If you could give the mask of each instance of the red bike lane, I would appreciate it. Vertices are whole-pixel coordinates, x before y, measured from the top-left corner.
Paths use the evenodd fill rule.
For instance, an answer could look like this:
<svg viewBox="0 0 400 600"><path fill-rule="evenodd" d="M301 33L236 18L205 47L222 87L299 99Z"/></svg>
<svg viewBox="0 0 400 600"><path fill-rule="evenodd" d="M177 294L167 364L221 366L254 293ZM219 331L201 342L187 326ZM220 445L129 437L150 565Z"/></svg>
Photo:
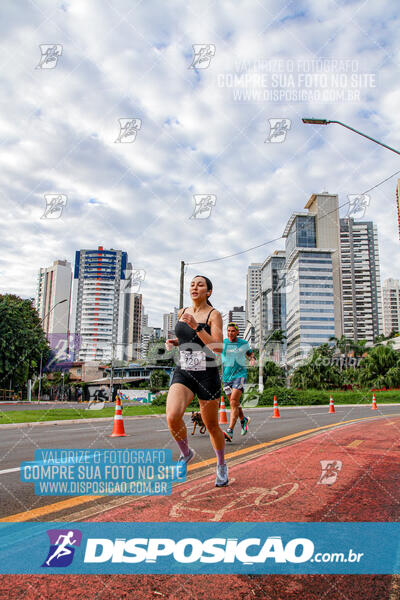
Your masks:
<svg viewBox="0 0 400 600"><path fill-rule="evenodd" d="M260 456L230 466L230 484L225 488L214 488L215 471L175 487L170 497L143 497L86 520L99 522L226 521L251 522L284 521L314 522L339 521L398 521L400 510L399 464L400 460L400 417L386 417L328 429L307 439L276 449L270 449ZM187 599L231 599L264 598L272 600L304 600L321 598L325 600L370 599L374 598L393 600L400 598L400 588L396 577L377 575L276 575L254 576L232 575L162 575L44 576L5 576L0 578L1 587L7 592L6 598L19 598L23 590L26 598L131 598L145 600L152 598ZM196 473L195 464L189 471L189 475Z"/></svg>

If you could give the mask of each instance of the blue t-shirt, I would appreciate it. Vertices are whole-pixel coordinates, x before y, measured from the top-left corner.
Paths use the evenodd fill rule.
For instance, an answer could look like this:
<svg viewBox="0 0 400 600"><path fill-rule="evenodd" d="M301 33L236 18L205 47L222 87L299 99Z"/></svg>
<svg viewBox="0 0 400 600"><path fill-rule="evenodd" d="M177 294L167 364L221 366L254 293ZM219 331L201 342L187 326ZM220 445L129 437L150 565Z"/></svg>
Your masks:
<svg viewBox="0 0 400 600"><path fill-rule="evenodd" d="M229 382L236 378L247 377L246 356L252 352L248 342L241 338L237 338L235 342L230 342L227 338L223 340L223 350L221 356L223 367L223 382Z"/></svg>

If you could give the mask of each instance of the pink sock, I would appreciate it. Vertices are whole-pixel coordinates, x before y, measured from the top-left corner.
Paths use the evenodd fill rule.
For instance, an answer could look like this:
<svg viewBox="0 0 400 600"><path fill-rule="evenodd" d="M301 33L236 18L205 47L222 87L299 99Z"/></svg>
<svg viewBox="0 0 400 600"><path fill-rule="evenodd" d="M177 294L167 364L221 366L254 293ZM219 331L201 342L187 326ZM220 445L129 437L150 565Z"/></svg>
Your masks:
<svg viewBox="0 0 400 600"><path fill-rule="evenodd" d="M188 456L190 452L188 443L188 439L187 438L183 440L176 440L177 444L183 455L184 456Z"/></svg>
<svg viewBox="0 0 400 600"><path fill-rule="evenodd" d="M215 451L217 458L217 463L218 465L222 465L225 464L224 453L224 449L220 450L215 450Z"/></svg>

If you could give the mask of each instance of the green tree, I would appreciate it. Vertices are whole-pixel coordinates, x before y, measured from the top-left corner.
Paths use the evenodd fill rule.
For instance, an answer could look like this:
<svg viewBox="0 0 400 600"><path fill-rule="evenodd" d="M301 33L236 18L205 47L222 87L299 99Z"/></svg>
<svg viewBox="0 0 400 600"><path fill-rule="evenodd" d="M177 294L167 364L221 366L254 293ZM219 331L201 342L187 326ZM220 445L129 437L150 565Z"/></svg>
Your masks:
<svg viewBox="0 0 400 600"><path fill-rule="evenodd" d="M169 376L167 372L161 369L157 369L152 372L150 376L150 387L153 389L161 389L167 387L169 382Z"/></svg>
<svg viewBox="0 0 400 600"><path fill-rule="evenodd" d="M316 389L329 389L341 386L341 374L335 360L335 349L327 344L323 344L317 348L314 348L304 363L300 365L293 371L290 381L292 387L303 389L311 388Z"/></svg>
<svg viewBox="0 0 400 600"><path fill-rule="evenodd" d="M34 372L38 373L41 354L43 355L43 364L48 358L50 351L49 345L42 328L40 319L30 300L25 300L15 295L0 295L0 387L8 387L11 379L12 386L24 386L27 380Z"/></svg>
<svg viewBox="0 0 400 600"><path fill-rule="evenodd" d="M342 354L347 355L352 349L353 351L354 342L352 339L343 335L339 338L332 336L328 340L334 342L334 345L337 350Z"/></svg>
<svg viewBox="0 0 400 600"><path fill-rule="evenodd" d="M365 386L378 388L389 387L400 387L400 356L392 347L391 343L384 345L377 345L370 349L367 356L361 360L360 364L359 379L360 384Z"/></svg>
<svg viewBox="0 0 400 600"><path fill-rule="evenodd" d="M284 369L272 361L267 361L264 366L263 371L263 381L265 387L284 387L286 378Z"/></svg>
<svg viewBox="0 0 400 600"><path fill-rule="evenodd" d="M400 333L393 329L392 329L391 333L387 336L386 336L383 334L381 334L377 336L374 338L374 342L375 344L379 344L383 342L383 341L390 340L393 338L398 336L399 334Z"/></svg>
<svg viewBox="0 0 400 600"><path fill-rule="evenodd" d="M275 329L267 338L264 344L264 351L267 356L268 352L268 347L271 347L270 354L268 355L273 356L274 352L274 348L282 346L287 337L284 330L280 329ZM280 351L279 355L278 362L280 359Z"/></svg>
<svg viewBox="0 0 400 600"><path fill-rule="evenodd" d="M168 352L165 348L165 339L163 338L156 341L150 341L149 344L147 353L145 358L141 361L144 366L146 365L175 366L174 356L174 352L175 348Z"/></svg>
<svg viewBox="0 0 400 600"><path fill-rule="evenodd" d="M355 357L361 358L367 351L369 349L367 348L368 340L364 339L362 339L355 342L353 344L353 349Z"/></svg>

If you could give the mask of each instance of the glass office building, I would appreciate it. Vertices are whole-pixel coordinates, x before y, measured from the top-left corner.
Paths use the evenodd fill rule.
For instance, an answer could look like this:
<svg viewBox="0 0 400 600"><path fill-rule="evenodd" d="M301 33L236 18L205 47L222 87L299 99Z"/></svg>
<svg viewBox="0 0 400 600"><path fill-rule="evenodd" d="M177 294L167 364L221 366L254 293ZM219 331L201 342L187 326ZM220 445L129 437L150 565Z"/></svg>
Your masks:
<svg viewBox="0 0 400 600"><path fill-rule="evenodd" d="M335 299L337 295L337 285L334 260L338 261L339 229L337 219L337 241L333 247L326 246L322 247L324 230L320 231L320 239L318 239L318 207L313 207L315 213L294 213L289 220L283 235L286 239L286 281L285 285L286 307L287 363L293 366L310 353L311 349L325 343L329 343L330 338L336 335L335 308ZM332 244L335 239L330 230L327 241ZM337 197L328 197L333 199L333 206L337 205ZM319 196L312 196L313 202L318 200ZM326 196L321 199L326 202ZM310 200L307 207L311 205Z"/></svg>

